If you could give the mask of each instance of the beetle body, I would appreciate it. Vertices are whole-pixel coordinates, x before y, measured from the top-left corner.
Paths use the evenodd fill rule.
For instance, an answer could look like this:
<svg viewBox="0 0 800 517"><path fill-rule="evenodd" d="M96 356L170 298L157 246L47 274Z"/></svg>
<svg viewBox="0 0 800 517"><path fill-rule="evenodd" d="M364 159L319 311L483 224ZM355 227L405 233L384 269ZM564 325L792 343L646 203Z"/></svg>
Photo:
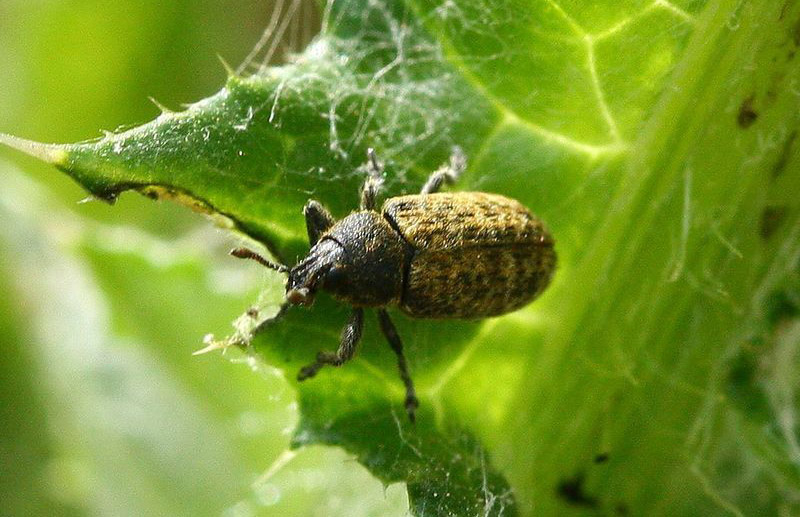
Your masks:
<svg viewBox="0 0 800 517"><path fill-rule="evenodd" d="M542 223L517 201L498 195L475 192L403 196L389 199L384 205L383 214L400 233L414 253L407 266L404 287L399 306L403 311L413 317L432 318L481 318L495 316L516 310L533 300L549 284L555 265L553 242Z"/></svg>
<svg viewBox="0 0 800 517"><path fill-rule="evenodd" d="M306 257L292 268L274 264L245 249L233 250L236 256L255 259L268 267L289 272L285 296L290 304L310 305L321 288L354 309L343 331L339 348L336 352L319 352L316 361L301 370L297 379L303 380L314 376L325 365L339 366L353 357L362 332L364 307L377 307L382 331L397 355L401 377L406 385L406 408L412 421L418 403L402 350L402 343L384 307L394 305L413 318L457 318L474 319L495 316L517 310L537 297L549 285L556 263L554 243L541 221L517 201L500 195L478 192L436 193L443 181L454 181L466 165L463 156L457 150L449 165L433 173L420 194L396 197L386 200L380 212L376 210L375 199L381 185L381 169L374 154L370 154L370 173L362 191L361 209L337 222L318 202L309 201L304 210L311 249Z"/></svg>
<svg viewBox="0 0 800 517"><path fill-rule="evenodd" d="M548 285L555 265L553 242L541 222L517 201L498 195L474 192L400 196L387 199L380 214L373 211L357 211L338 222L323 234L305 261L316 265L332 261L321 287L341 301L357 307L371 307L395 304L409 316L420 318L483 318L511 312L530 302ZM299 277L310 268L302 267L297 272Z"/></svg>

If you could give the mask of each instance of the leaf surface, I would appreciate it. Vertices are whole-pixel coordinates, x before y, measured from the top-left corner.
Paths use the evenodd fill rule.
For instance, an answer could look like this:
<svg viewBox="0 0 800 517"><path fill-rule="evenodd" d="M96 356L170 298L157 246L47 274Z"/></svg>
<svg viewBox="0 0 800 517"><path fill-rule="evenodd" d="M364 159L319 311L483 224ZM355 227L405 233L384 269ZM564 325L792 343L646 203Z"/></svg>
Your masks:
<svg viewBox="0 0 800 517"><path fill-rule="evenodd" d="M405 481L416 514L511 514L517 511L560 512L700 513L724 509L735 514L779 506L797 487L791 455L793 436L777 417L794 404L783 389L796 381L780 367L758 369L759 361L783 357L796 362L798 213L797 207L798 113L797 3L747 5L730 0L626 2L513 1L475 2L345 2L328 4L324 33L293 62L250 77L231 77L223 90L179 113L165 113L150 124L84 144L44 147L8 138L6 142L44 156L99 197L110 200L128 188L184 202L264 244L278 259L291 264L307 250L301 207L312 196L341 218L356 206L366 147L374 147L386 164L387 195L415 192L457 143L471 161L458 189L496 192L517 198L543 218L556 238L561 265L554 284L541 300L516 314L481 322L418 322L394 313L423 402L416 428L405 420L394 358L370 318L358 359L297 386L302 415L293 445L341 445L384 482ZM241 319L234 339L291 377L321 349L334 349L348 311L322 296L311 310L293 309L274 321L283 280L275 274L257 306L258 316ZM753 469L749 478L735 475L725 466L741 462ZM768 486L759 498L749 498L739 486ZM765 401L756 415L740 398ZM775 426L772 434L758 432L758 423ZM730 443L747 443L726 454Z"/></svg>

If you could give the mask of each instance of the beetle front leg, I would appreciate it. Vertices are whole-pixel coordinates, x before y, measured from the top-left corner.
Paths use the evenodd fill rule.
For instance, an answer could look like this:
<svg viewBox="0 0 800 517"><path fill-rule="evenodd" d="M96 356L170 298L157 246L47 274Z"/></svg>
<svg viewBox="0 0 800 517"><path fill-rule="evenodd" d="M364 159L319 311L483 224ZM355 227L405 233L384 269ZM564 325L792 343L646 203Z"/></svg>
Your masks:
<svg viewBox="0 0 800 517"><path fill-rule="evenodd" d="M302 368L299 372L297 376L298 381L303 381L315 376L324 365L340 366L354 357L357 345L361 338L363 327L363 309L357 307L353 311L347 323L342 332L339 348L336 352L332 352L322 351L318 353L316 361Z"/></svg>
<svg viewBox="0 0 800 517"><path fill-rule="evenodd" d="M466 168L466 157L462 149L458 146L454 146L449 162L432 173L423 187L420 194L428 194L438 192L444 182L451 184L456 181Z"/></svg>
<svg viewBox="0 0 800 517"><path fill-rule="evenodd" d="M335 222L334 218L322 204L314 200L309 200L306 204L303 210L306 222L306 226L310 245L313 246L318 241L322 234L326 232Z"/></svg>
<svg viewBox="0 0 800 517"><path fill-rule="evenodd" d="M385 309L378 309L378 316L381 329L395 354L397 355L397 362L401 378L406 388L405 407L411 422L415 423L415 412L419 405L419 402L416 396L414 385L409 373L406 360L404 356L402 343L394 325Z"/></svg>

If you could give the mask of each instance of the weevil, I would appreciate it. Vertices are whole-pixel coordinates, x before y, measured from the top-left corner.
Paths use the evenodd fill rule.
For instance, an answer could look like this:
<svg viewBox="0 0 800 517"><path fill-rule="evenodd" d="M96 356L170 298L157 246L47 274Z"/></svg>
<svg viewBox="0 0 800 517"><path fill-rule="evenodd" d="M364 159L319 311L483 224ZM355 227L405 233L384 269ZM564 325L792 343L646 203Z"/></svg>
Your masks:
<svg viewBox="0 0 800 517"><path fill-rule="evenodd" d="M405 408L412 423L419 404L403 351L403 344L386 308L393 305L412 318L450 318L477 319L495 316L517 310L537 297L549 284L556 265L554 241L540 220L517 201L500 195L480 192L438 193L443 183L454 183L466 167L466 157L459 148L455 148L449 162L431 174L419 194L388 198L380 211L376 210L376 200L383 183L383 169L372 149L368 150L367 176L361 191L360 209L338 221L317 201L309 200L303 209L310 246L309 254L293 267L271 262L245 247L230 251L233 256L255 260L268 268L288 273L285 296L288 304L311 306L318 290L323 289L340 301L352 306L352 313L342 332L338 350L319 352L315 361L302 368L296 377L301 381L314 377L324 365L340 366L354 357L363 329L365 308L376 308L380 328L396 356L400 375L406 389Z"/></svg>

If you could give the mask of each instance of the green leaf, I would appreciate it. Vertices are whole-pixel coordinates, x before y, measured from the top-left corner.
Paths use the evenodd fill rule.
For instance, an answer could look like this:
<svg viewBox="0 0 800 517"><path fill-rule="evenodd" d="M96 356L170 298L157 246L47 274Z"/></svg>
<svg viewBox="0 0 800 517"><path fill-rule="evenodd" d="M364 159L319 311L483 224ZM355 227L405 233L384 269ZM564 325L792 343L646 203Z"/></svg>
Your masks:
<svg viewBox="0 0 800 517"><path fill-rule="evenodd" d="M96 196L110 201L126 189L181 201L264 244L280 260L291 262L307 250L301 208L310 196L326 204L338 218L355 208L365 148L373 146L387 163L387 195L414 192L456 143L465 149L471 164L458 189L498 192L521 200L547 222L557 241L561 269L545 297L518 313L483 322L429 322L396 317L423 403L415 427L404 419L393 357L370 320L358 359L297 386L302 415L293 446L321 443L342 446L384 482L405 481L415 514L538 513L623 513L742 514L796 511L798 450L796 437L799 281L800 237L798 111L800 3L745 3L729 0L563 2L551 1L464 2L331 2L323 32L294 62L251 77L230 77L223 91L178 113L165 113L149 124L82 145L44 146L3 136L3 141L53 162ZM321 349L334 348L348 311L323 296L311 310L293 309L276 319L282 280L274 274L253 316L244 315L233 338L291 377Z"/></svg>

